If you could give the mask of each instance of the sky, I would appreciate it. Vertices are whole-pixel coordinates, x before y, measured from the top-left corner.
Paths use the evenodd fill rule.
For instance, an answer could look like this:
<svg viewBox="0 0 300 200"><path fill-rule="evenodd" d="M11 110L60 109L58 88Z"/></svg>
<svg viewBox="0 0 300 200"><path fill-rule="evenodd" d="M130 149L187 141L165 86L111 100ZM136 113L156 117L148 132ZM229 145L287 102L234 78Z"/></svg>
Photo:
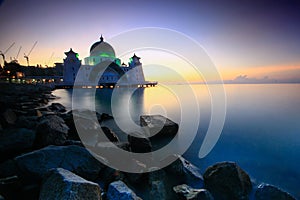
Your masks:
<svg viewBox="0 0 300 200"><path fill-rule="evenodd" d="M260 80L300 80L300 1L294 0L190 0L180 1L174 0L154 1L126 0L128 1L114 0L105 1L93 0L55 0L51 1L31 0L22 1L16 0L0 0L0 51L4 52L14 41L15 45L5 54L8 61L10 57L16 57L18 50L22 46L18 59L20 63L25 65L24 53L28 54L34 43L38 41L30 56L30 65L38 64L51 66L55 62L62 62L65 57L64 52L71 48L78 53L82 60L89 55L89 48L94 42L98 41L101 34L108 39L125 31L145 27L157 27L171 29L182 33L196 41L203 47L217 68L224 80L239 80L243 79ZM118 47L114 47L118 56ZM0 57L0 64L4 63ZM184 66L173 66L179 68ZM147 59L142 57L142 61Z"/></svg>

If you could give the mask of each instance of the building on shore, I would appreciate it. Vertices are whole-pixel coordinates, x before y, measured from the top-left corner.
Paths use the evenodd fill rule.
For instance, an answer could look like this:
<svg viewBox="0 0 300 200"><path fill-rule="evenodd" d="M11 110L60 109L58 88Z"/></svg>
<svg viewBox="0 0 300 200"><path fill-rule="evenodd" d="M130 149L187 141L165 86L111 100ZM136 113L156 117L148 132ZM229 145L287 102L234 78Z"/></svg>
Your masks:
<svg viewBox="0 0 300 200"><path fill-rule="evenodd" d="M23 66L16 62L5 62L4 66L0 68L0 82L26 83L33 84L50 84L57 88L73 88L76 79L76 86L84 88L96 87L99 88L109 87L110 88L127 86L140 87L148 87L155 86L157 82L146 81L144 75L142 64L139 57L134 54L129 60L128 64L122 63L121 65L121 60L117 58L113 48L109 43L105 42L102 36L101 36L99 41L95 42L90 48L90 55L84 59L84 65L79 58L79 54L73 51L72 48L67 52L65 52L66 57L63 61L63 63L55 63L55 67L49 67L45 68L40 65L34 66Z"/></svg>
<svg viewBox="0 0 300 200"><path fill-rule="evenodd" d="M113 48L109 43L105 42L102 36L101 36L99 41L95 42L90 48L90 56L85 58L84 59L84 65L79 58L79 55L71 49L67 52L65 52L66 57L63 64L63 81L56 86L59 87L66 88L73 87L76 79L76 86L83 87L106 87L125 86L133 86L142 87L155 86L158 82L150 82L145 80L142 64L139 59L142 59L134 54L130 59L127 65L123 63L121 65L121 60L115 56L115 52Z"/></svg>

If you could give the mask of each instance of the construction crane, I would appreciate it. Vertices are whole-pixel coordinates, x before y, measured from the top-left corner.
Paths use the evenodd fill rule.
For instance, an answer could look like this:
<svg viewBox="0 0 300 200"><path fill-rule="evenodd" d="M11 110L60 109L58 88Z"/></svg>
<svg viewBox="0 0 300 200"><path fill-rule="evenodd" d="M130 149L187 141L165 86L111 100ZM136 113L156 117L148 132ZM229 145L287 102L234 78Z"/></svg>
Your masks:
<svg viewBox="0 0 300 200"><path fill-rule="evenodd" d="M45 62L45 65L48 69L48 64L50 64L50 62L51 62L54 55L54 53L53 51L50 57L47 62L46 64Z"/></svg>
<svg viewBox="0 0 300 200"><path fill-rule="evenodd" d="M14 46L15 42L13 42L7 49L7 50L3 52L1 50L0 53L1 57L2 56L4 64L6 63L5 56L6 53Z"/></svg>
<svg viewBox="0 0 300 200"><path fill-rule="evenodd" d="M21 45L16 56L15 58L14 56L14 60L13 58L12 62L17 63L18 63L18 57L22 48L22 46Z"/></svg>
<svg viewBox="0 0 300 200"><path fill-rule="evenodd" d="M27 66L29 66L29 56L36 45L37 43L37 41L36 41L27 55L24 53L24 58L25 58L27 62Z"/></svg>

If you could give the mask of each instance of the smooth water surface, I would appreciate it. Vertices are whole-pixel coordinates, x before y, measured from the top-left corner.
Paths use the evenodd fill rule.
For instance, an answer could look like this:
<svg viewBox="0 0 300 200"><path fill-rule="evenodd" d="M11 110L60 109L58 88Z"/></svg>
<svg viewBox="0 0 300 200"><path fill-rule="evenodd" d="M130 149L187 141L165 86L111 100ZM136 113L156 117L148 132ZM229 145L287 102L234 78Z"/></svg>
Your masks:
<svg viewBox="0 0 300 200"><path fill-rule="evenodd" d="M182 113L191 113L192 117L194 112L200 112L200 121L197 135L189 149L185 152L184 157L196 165L204 172L207 167L217 162L224 161L233 161L238 163L251 177L254 182L258 184L262 182L269 183L278 186L294 195L296 198L300 198L300 158L300 84L228 84L224 86L227 98L227 110L225 124L221 136L213 150L203 159L198 159L198 153L209 124L211 115L211 110L210 95L205 85L178 85L158 86L154 88L138 89L133 94L131 90L123 89L119 89L118 93L112 95L112 90L108 89L97 90L95 97L88 91L78 98L82 101L81 108L90 108L90 98L95 98L95 107L98 112L105 112L111 114L120 121L126 122L127 111L130 113L130 118L137 124L139 124L139 116L143 114L161 114L180 124L180 122L188 115ZM57 90L53 93L61 99L54 100L63 104L69 109L71 109L72 90ZM199 109L192 103L193 99L198 102ZM191 123L198 120L190 117ZM188 131L179 134L192 134ZM111 95L114 99L111 105Z"/></svg>

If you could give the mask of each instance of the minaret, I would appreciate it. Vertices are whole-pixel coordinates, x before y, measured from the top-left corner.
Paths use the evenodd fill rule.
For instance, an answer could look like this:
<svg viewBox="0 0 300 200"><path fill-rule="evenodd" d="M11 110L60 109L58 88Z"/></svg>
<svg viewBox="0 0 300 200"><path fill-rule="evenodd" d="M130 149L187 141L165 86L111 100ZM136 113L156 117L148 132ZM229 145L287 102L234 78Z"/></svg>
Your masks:
<svg viewBox="0 0 300 200"><path fill-rule="evenodd" d="M139 57L135 54L130 58L130 62L128 63L130 68L132 68L129 73L127 79L133 83L138 84L143 84L145 83L145 79L142 67L142 63L140 61L141 58Z"/></svg>
<svg viewBox="0 0 300 200"><path fill-rule="evenodd" d="M73 85L78 71L81 65L81 62L78 57L79 57L77 52L76 54L71 48L69 52L65 52L66 57L67 56L64 60L64 64L63 79L65 84L69 85Z"/></svg>

